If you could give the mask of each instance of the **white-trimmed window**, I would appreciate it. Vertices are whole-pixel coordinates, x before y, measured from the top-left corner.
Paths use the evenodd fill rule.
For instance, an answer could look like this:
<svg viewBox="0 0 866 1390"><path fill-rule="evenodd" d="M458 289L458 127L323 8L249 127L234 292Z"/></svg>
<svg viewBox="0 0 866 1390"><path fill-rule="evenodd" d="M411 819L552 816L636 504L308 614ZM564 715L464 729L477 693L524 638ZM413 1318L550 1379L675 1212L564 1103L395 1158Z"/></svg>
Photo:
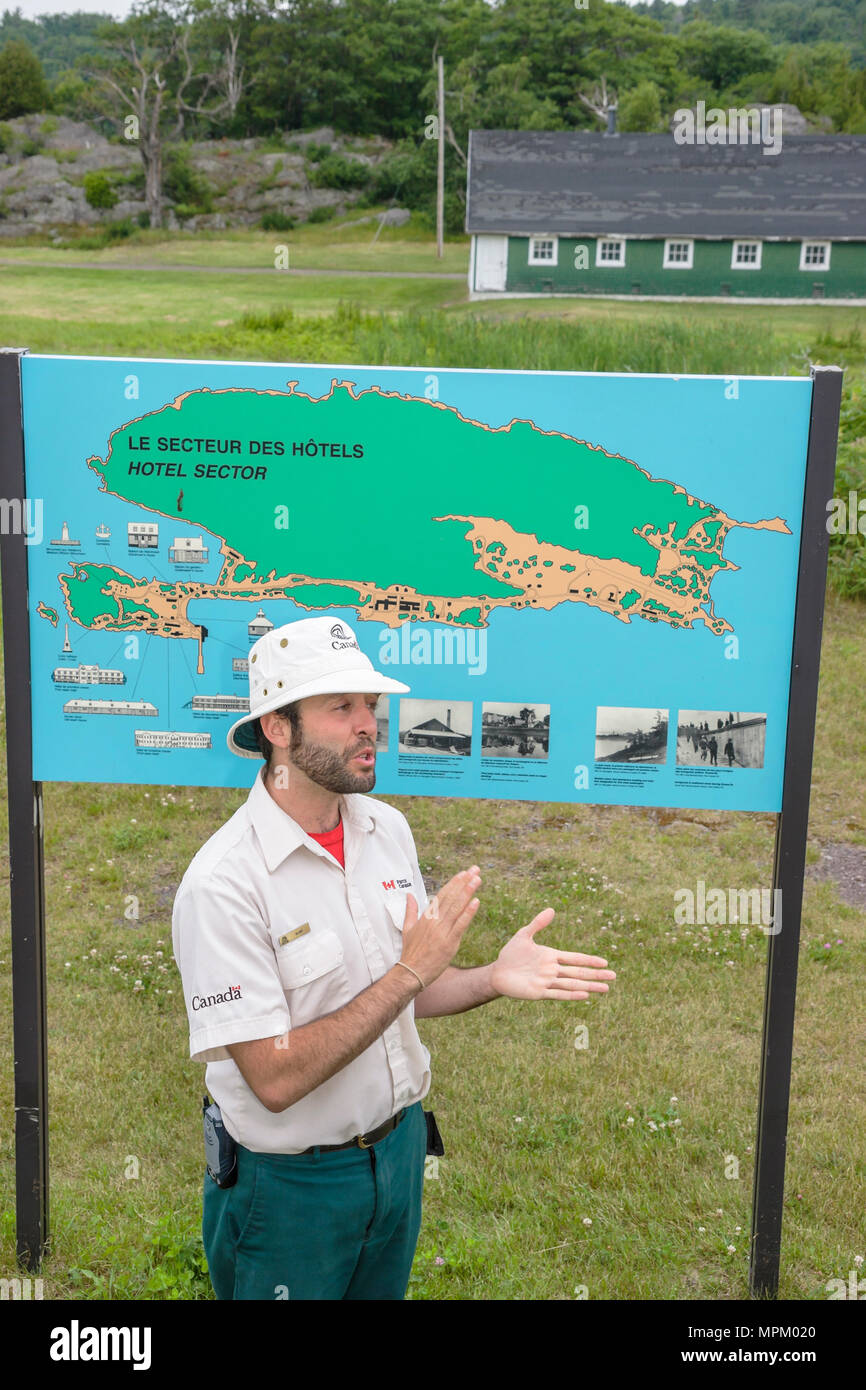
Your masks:
<svg viewBox="0 0 866 1390"><path fill-rule="evenodd" d="M831 242L827 241L802 241L801 248L799 269L806 271L828 270L830 265Z"/></svg>
<svg viewBox="0 0 866 1390"><path fill-rule="evenodd" d="M529 240L528 264L535 265L557 266L558 257L558 238L554 236L532 236Z"/></svg>
<svg viewBox="0 0 866 1390"><path fill-rule="evenodd" d="M602 267L606 266L625 267L625 240L621 238L599 238L596 243L596 267Z"/></svg>
<svg viewBox="0 0 866 1390"><path fill-rule="evenodd" d="M689 239L666 239L664 246L663 268L673 268L692 269L693 263L694 240Z"/></svg>
<svg viewBox="0 0 866 1390"><path fill-rule="evenodd" d="M735 240L732 245L731 269L760 269L762 256L762 241Z"/></svg>

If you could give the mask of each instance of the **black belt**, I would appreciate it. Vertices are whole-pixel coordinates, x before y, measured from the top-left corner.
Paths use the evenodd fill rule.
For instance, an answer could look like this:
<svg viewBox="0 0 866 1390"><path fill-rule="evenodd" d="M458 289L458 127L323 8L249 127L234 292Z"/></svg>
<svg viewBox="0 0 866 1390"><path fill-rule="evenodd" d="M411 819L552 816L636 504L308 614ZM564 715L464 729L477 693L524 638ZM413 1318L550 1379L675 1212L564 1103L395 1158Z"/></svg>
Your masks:
<svg viewBox="0 0 866 1390"><path fill-rule="evenodd" d="M310 1146L304 1153L312 1153L317 1147L321 1152L347 1149L357 1146L363 1149L369 1148L395 1129L405 1115L405 1107L395 1115L391 1117L381 1126L363 1135L357 1135L351 1140L338 1144L326 1144Z"/></svg>

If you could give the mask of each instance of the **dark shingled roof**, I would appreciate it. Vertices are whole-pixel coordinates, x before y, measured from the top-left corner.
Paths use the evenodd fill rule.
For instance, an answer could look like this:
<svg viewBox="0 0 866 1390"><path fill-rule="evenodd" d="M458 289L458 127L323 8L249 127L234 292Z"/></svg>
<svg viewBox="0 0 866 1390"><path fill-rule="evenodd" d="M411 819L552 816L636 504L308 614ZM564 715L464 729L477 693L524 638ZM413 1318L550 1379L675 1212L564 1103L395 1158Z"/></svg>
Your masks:
<svg viewBox="0 0 866 1390"><path fill-rule="evenodd" d="M764 154L762 145L678 145L671 134L621 134L610 136L584 131L470 131L466 229L470 233L552 233L566 235L622 234L636 236L686 236L866 239L866 135L783 135L781 152Z"/></svg>

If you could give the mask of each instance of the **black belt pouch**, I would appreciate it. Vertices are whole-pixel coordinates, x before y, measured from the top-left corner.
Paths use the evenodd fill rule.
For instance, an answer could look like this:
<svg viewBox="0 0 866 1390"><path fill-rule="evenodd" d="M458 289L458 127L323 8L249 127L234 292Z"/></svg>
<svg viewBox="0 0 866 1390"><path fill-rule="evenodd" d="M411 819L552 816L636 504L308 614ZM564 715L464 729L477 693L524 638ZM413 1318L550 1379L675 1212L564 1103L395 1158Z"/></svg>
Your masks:
<svg viewBox="0 0 866 1390"><path fill-rule="evenodd" d="M444 1156L444 1145L432 1111L424 1111L427 1128L427 1142L426 1155Z"/></svg>

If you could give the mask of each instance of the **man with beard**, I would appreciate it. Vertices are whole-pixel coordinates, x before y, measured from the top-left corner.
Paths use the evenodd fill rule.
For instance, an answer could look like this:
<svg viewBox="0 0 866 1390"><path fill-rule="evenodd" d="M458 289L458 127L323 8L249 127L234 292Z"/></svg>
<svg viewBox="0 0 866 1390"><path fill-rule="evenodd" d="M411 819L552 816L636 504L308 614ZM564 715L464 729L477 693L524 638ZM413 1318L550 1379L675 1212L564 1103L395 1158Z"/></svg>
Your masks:
<svg viewBox="0 0 866 1390"><path fill-rule="evenodd" d="M401 812L368 794L375 782L378 695L409 688L375 670L346 623L311 617L272 630L254 644L249 656L250 710L228 730L228 747L239 756L265 759L246 801L197 853L178 888L173 914L174 953L183 978L193 1060L208 1062L206 1077L234 1164L226 1186L204 1174L203 1236L211 1279L218 1299L403 1299L419 1232L428 1122L421 1104L430 1087L429 1053L419 1039L414 1018L459 1013L499 997L576 1000L607 990L615 975L601 958L539 946L533 938L555 915L549 907L513 935L491 964L464 970L449 965L478 907L479 866L458 872L428 904L411 831Z"/></svg>

